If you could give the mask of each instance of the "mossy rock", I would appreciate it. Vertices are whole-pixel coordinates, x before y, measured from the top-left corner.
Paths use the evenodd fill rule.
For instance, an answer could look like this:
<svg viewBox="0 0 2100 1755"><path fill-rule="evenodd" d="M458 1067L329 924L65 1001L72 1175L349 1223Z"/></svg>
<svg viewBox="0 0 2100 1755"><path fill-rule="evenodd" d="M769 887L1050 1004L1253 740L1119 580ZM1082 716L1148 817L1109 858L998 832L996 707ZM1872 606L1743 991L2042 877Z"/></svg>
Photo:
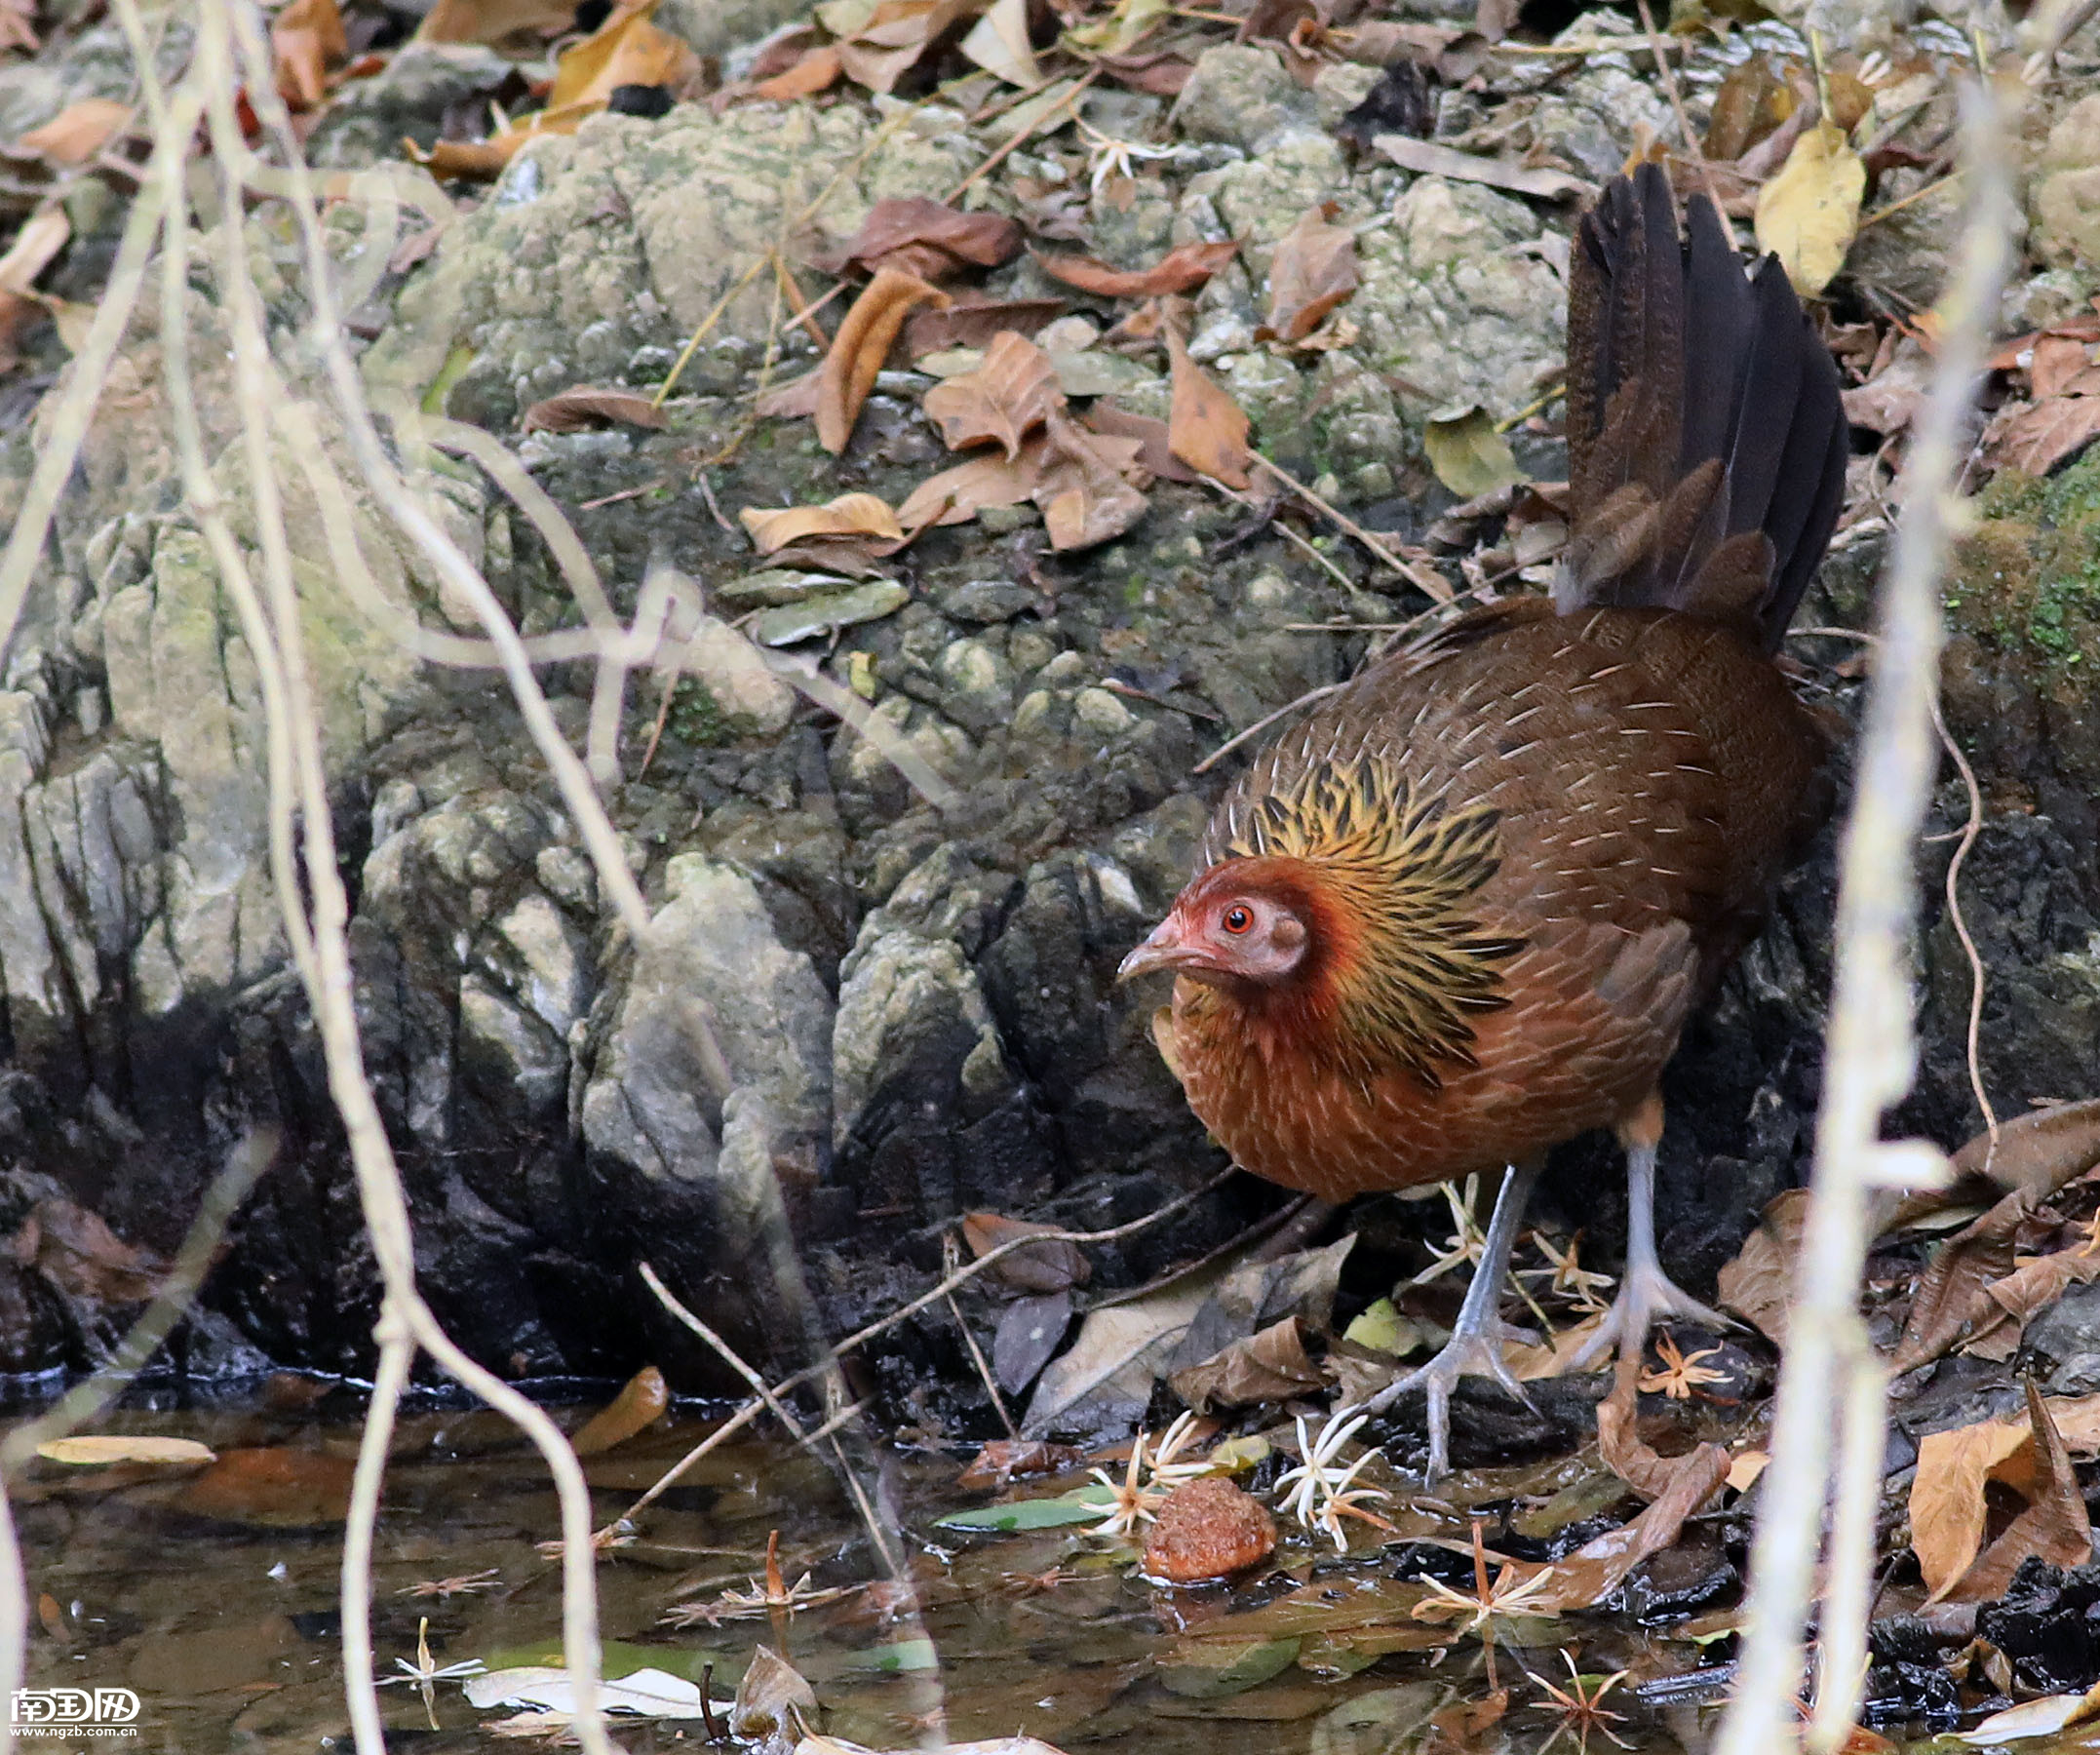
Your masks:
<svg viewBox="0 0 2100 1755"><path fill-rule="evenodd" d="M2004 471L1981 498L1982 525L1960 548L1956 582L1946 601L1952 626L1993 650L2010 656L2031 653L2047 673L2070 673L2059 680L2085 688L2100 672L2100 450L2059 475L2043 480Z"/></svg>

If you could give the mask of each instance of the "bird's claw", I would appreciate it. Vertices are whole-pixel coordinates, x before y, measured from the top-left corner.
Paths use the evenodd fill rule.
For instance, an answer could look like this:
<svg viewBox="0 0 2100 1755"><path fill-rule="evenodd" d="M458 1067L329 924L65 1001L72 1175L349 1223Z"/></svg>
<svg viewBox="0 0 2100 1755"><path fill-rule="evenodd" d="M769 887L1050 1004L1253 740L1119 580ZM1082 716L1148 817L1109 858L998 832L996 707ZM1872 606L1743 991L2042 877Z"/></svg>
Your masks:
<svg viewBox="0 0 2100 1755"><path fill-rule="evenodd" d="M1425 1395L1429 1448L1426 1480L1432 1484L1449 1471L1450 1398L1459 1380L1466 1376L1489 1377L1535 1416L1538 1411L1530 1394L1511 1372L1503 1356L1499 1335L1456 1331L1444 1347L1426 1363L1380 1391L1361 1405L1364 1412L1384 1413L1406 1395L1419 1388Z"/></svg>
<svg viewBox="0 0 2100 1755"><path fill-rule="evenodd" d="M1657 1265L1629 1266L1613 1305L1590 1337L1569 1361L1568 1370L1580 1370L1614 1351L1639 1357L1658 1317L1672 1317L1718 1332L1739 1330L1742 1325L1733 1318L1695 1300L1679 1288Z"/></svg>

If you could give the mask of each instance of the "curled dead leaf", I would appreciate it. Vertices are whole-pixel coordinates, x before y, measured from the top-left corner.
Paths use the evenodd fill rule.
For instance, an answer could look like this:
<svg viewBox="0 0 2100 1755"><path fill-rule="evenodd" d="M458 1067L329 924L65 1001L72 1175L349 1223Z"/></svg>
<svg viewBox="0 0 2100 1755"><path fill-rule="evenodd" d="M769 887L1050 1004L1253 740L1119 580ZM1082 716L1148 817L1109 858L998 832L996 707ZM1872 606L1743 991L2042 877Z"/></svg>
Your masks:
<svg viewBox="0 0 2100 1755"><path fill-rule="evenodd" d="M132 106L112 99L96 98L75 101L43 126L22 135L16 143L18 151L38 153L60 166L76 166L89 162L131 121Z"/></svg>
<svg viewBox="0 0 2100 1755"><path fill-rule="evenodd" d="M1016 221L989 212L965 213L922 196L879 200L830 265L839 272L857 269L872 273L885 266L927 280L936 280L967 266L996 267L1015 257L1022 246L1022 229Z"/></svg>
<svg viewBox="0 0 2100 1755"><path fill-rule="evenodd" d="M819 374L816 424L820 444L835 455L843 452L861 409L909 312L927 299L944 304L948 296L915 276L883 267L854 302L836 333Z"/></svg>
<svg viewBox="0 0 2100 1755"><path fill-rule="evenodd" d="M1986 454L1998 468L2012 469L2037 477L2045 475L2100 437L2100 394L2057 397L2032 404L2015 405L1994 417L1985 433Z"/></svg>
<svg viewBox="0 0 2100 1755"><path fill-rule="evenodd" d="M821 506L778 508L743 508L738 515L758 553L770 556L792 544L809 537L874 537L885 540L900 540L905 533L896 514L875 494L855 491L838 497Z"/></svg>
<svg viewBox="0 0 2100 1755"><path fill-rule="evenodd" d="M1793 1268L1799 1254L1810 1198L1807 1190L1788 1190L1768 1204L1758 1224L1734 1259L1719 1271L1717 1289L1720 1305L1749 1320L1776 1346L1784 1347Z"/></svg>
<svg viewBox="0 0 2100 1755"><path fill-rule="evenodd" d="M1330 1379L1306 1354L1301 1321L1294 1314L1229 1346L1206 1359L1170 1377L1169 1385L1186 1406L1202 1414L1218 1407L1244 1407L1265 1402L1279 1402L1326 1387Z"/></svg>
<svg viewBox="0 0 2100 1755"><path fill-rule="evenodd" d="M1049 1293L1087 1283L1091 1276L1091 1264L1077 1245L1057 1236L1055 1227L981 1211L966 1214L960 1224L964 1239L976 1258L1022 1239L1039 1237L1045 1240L1015 1249L992 1266L989 1271L1016 1290L1032 1293Z"/></svg>
<svg viewBox="0 0 2100 1755"><path fill-rule="evenodd" d="M513 37L549 37L575 27L574 0L436 0L417 29L414 40L424 43L497 44Z"/></svg>
<svg viewBox="0 0 2100 1755"><path fill-rule="evenodd" d="M1170 449L1173 455L1198 472L1243 491L1250 484L1251 449L1248 443L1251 421L1230 396L1190 360L1179 335L1169 329L1167 335L1171 361Z"/></svg>
<svg viewBox="0 0 2100 1755"><path fill-rule="evenodd" d="M1023 440L1066 405L1049 356L1034 343L1008 330L993 337L981 368L944 381L925 394L925 413L939 425L949 449L961 449L988 443L999 445L1008 459L1018 457Z"/></svg>
<svg viewBox="0 0 2100 1755"><path fill-rule="evenodd" d="M1090 257L1032 253L1039 266L1052 277L1088 292L1109 297L1150 297L1189 292L1203 285L1231 259L1239 248L1234 242L1189 244L1176 247L1147 270L1116 270Z"/></svg>
<svg viewBox="0 0 2100 1755"><path fill-rule="evenodd" d="M530 406L521 420L521 431L562 434L600 428L616 422L648 428L663 428L667 417L647 397L632 390L575 386Z"/></svg>
<svg viewBox="0 0 2100 1755"><path fill-rule="evenodd" d="M1359 283L1354 233L1349 227L1330 223L1337 207L1331 203L1307 210L1276 245L1269 272L1269 307L1266 324L1256 331L1256 338L1296 342L1306 338L1333 310L1353 293Z"/></svg>
<svg viewBox="0 0 2100 1755"><path fill-rule="evenodd" d="M292 0L278 12L271 24L270 39L278 85L291 108L307 111L322 106L328 96L327 66L347 58L348 42L336 0Z"/></svg>
<svg viewBox="0 0 2100 1755"><path fill-rule="evenodd" d="M1932 1600L1984 1601L2002 1595L2024 1560L2037 1555L2058 1566L2081 1565L2092 1557L2092 1534L2082 1495L2067 1447L2039 1389L2027 1381L2027 1422L1989 1421L1927 1435L1922 1441L1909 1504L1913 1547ZM1986 1489L1995 1480L2027 1502L2009 1525L1985 1548Z"/></svg>
<svg viewBox="0 0 2100 1755"><path fill-rule="evenodd" d="M578 1428L569 1440L577 1457L599 1455L639 1434L663 1416L670 1406L670 1393L659 1369L651 1365L645 1366L625 1384L615 1399Z"/></svg>

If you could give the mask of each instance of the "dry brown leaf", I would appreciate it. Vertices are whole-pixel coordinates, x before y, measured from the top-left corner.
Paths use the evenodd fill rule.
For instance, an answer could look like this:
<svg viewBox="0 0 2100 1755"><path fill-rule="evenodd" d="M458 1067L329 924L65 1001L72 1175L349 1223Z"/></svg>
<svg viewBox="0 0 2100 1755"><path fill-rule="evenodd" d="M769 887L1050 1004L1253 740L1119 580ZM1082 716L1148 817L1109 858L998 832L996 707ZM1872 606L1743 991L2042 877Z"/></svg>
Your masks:
<svg viewBox="0 0 2100 1755"><path fill-rule="evenodd" d="M996 1440L986 1443L977 1456L958 1477L955 1485L968 1490L1001 1489L1017 1478L1062 1473L1078 1465L1084 1454L1078 1447L1037 1440Z"/></svg>
<svg viewBox="0 0 2100 1755"><path fill-rule="evenodd" d="M1807 1190L1789 1190L1768 1204L1758 1226L1734 1259L1720 1270L1717 1288L1720 1305L1747 1318L1776 1346L1784 1346L1793 1263L1798 1255L1810 1198Z"/></svg>
<svg viewBox="0 0 2100 1755"><path fill-rule="evenodd" d="M738 515L758 553L771 556L789 545L811 537L873 537L887 540L901 539L904 533L897 517L883 500L870 492L851 492L820 506L778 508L743 508Z"/></svg>
<svg viewBox="0 0 2100 1755"><path fill-rule="evenodd" d="M1986 1295L2019 1325L2055 1303L2072 1285L2089 1283L2100 1276L2100 1253L2092 1253L2087 1246L2068 1249L2023 1262L2013 1272L1987 1285Z"/></svg>
<svg viewBox="0 0 2100 1755"><path fill-rule="evenodd" d="M1637 1357L1623 1356L1616 1362L1614 1392L1596 1409L1600 1458L1609 1468L1644 1499L1652 1502L1663 1496L1682 1468L1683 1458L1665 1459L1640 1439L1637 1429L1637 1394L1642 1361Z"/></svg>
<svg viewBox="0 0 2100 1755"><path fill-rule="evenodd" d="M1017 505L1031 500L1039 485L1046 446L1039 440L1032 442L1018 458L1010 460L1001 455L979 457L939 473L918 485L898 510L899 522L908 528L970 522L982 508Z"/></svg>
<svg viewBox="0 0 2100 1755"><path fill-rule="evenodd" d="M1637 1564L1676 1542L1684 1523L1725 1485L1731 1462L1726 1451L1710 1442L1672 1462L1673 1469L1666 1487L1641 1514L1621 1529L1597 1538L1568 1557L1542 1569L1549 1581L1544 1591L1533 1600L1540 1613L1564 1613L1595 1606L1618 1586Z"/></svg>
<svg viewBox="0 0 2100 1755"><path fill-rule="evenodd" d="M925 394L924 412L939 425L949 449L958 450L985 444L998 444L1009 461L1019 455L1024 439L1066 406L1049 356L1032 342L1008 330L994 337L981 368L943 381Z"/></svg>
<svg viewBox="0 0 2100 1755"><path fill-rule="evenodd" d="M1353 231L1332 223L1334 203L1307 210L1280 240L1273 254L1269 274L1269 308L1266 323L1256 331L1256 338L1297 342L1310 334L1335 308L1353 293L1359 283Z"/></svg>
<svg viewBox="0 0 2100 1755"><path fill-rule="evenodd" d="M1996 467L2016 469L2033 476L2042 476L2100 436L2100 395L2081 395L2056 398L2004 410L1992 420L1985 434L1986 453Z"/></svg>
<svg viewBox="0 0 2100 1755"><path fill-rule="evenodd" d="M649 22L649 7L623 14L617 11L591 35L564 52L558 61L546 107L554 109L593 102L603 105L614 90L627 85L660 86L678 96L696 78L700 67L696 52L682 39Z"/></svg>
<svg viewBox="0 0 2100 1755"><path fill-rule="evenodd" d="M436 0L415 33L415 40L422 43L495 44L515 36L551 37L575 27L574 0Z"/></svg>
<svg viewBox="0 0 2100 1755"><path fill-rule="evenodd" d="M2080 1564L2091 1556L2090 1527L2066 1446L2047 1406L2029 1381L2027 1422L1987 1421L1924 1436L1908 1503L1912 1541L1931 1600L1976 1601L2001 1595L2022 1559L2037 1553L2058 1565ZM1995 1480L2028 1502L2025 1507L1980 1556L1988 1512L1985 1490Z"/></svg>
<svg viewBox="0 0 2100 1755"><path fill-rule="evenodd" d="M21 362L19 343L22 337L45 313L45 308L37 298L0 289L0 376L12 371Z"/></svg>
<svg viewBox="0 0 2100 1755"><path fill-rule="evenodd" d="M0 258L0 292L28 294L35 281L70 239L70 224L64 210L55 204L40 210L23 222L7 252Z"/></svg>
<svg viewBox="0 0 2100 1755"><path fill-rule="evenodd" d="M291 0L272 20L270 38L277 84L289 106L299 111L320 108L328 97L327 66L347 58L349 44L335 0Z"/></svg>
<svg viewBox="0 0 2100 1755"><path fill-rule="evenodd" d="M648 1364L630 1380L612 1402L584 1424L570 1438L570 1447L579 1458L601 1454L638 1435L663 1416L670 1406L670 1392L658 1368Z"/></svg>
<svg viewBox="0 0 2100 1755"><path fill-rule="evenodd" d="M754 413L760 418L813 418L818 406L823 372L821 367L795 379L775 385L758 396L754 407Z"/></svg>
<svg viewBox="0 0 2100 1755"><path fill-rule="evenodd" d="M1170 425L1162 420L1126 410L1109 398L1097 399L1084 415L1085 424L1098 434L1137 441L1140 445L1139 460L1146 471L1155 478L1193 485L1200 478L1172 453Z"/></svg>
<svg viewBox="0 0 2100 1755"><path fill-rule="evenodd" d="M1996 1143L1988 1132L1975 1136L1955 1154L1952 1165L1957 1178L1986 1173L2002 1185L2052 1193L2080 1176L2100 1166L2100 1098L2029 1111L2001 1125Z"/></svg>
<svg viewBox="0 0 2100 1755"><path fill-rule="evenodd" d="M525 411L520 428L525 432L573 433L622 423L648 428L662 428L666 422L665 413L645 395L627 389L575 386L532 405Z"/></svg>
<svg viewBox="0 0 2100 1755"><path fill-rule="evenodd" d="M835 455L843 451L862 408L909 312L926 299L945 303L947 295L914 276L884 267L853 303L834 339L819 375L816 426L820 444Z"/></svg>
<svg viewBox="0 0 2100 1755"><path fill-rule="evenodd" d="M17 142L18 151L38 153L61 166L76 166L89 162L128 124L134 111L129 105L108 98L89 98L72 103L45 125L22 135Z"/></svg>
<svg viewBox="0 0 2100 1755"><path fill-rule="evenodd" d="M1941 1245L1918 1282L1890 1370L1900 1374L1937 1358L1956 1345L1973 1341L2005 1321L2006 1307L1991 1296L1992 1287L2014 1273L2014 1237L2054 1190L2039 1183L2017 1189Z"/></svg>
<svg viewBox="0 0 2100 1755"><path fill-rule="evenodd" d="M1800 101L1790 83L1779 76L1765 54L1753 54L1728 73L1715 94L1704 142L1704 156L1711 161L1732 162L1753 145L1767 137L1793 114Z"/></svg>
<svg viewBox="0 0 2100 1755"><path fill-rule="evenodd" d="M1041 1237L1046 1240L1016 1249L993 1265L989 1271L1012 1287L1029 1293L1049 1293L1087 1283L1091 1276L1091 1264L1077 1245L1054 1235L1058 1228L980 1211L965 1215L961 1224L963 1237L975 1257L982 1257L996 1248L1025 1238Z"/></svg>
<svg viewBox="0 0 2100 1755"><path fill-rule="evenodd" d="M886 94L956 22L980 10L982 0L882 0L865 23L843 35L837 47L845 75L874 93ZM820 18L831 9L820 7Z"/></svg>
<svg viewBox="0 0 2100 1755"><path fill-rule="evenodd" d="M2034 1555L2061 1568L2086 1564L2093 1556L2092 1533L2082 1492L2066 1446L2032 1378L2025 1384L2033 1444L2030 1485L2025 1489L2030 1502L1984 1551L1949 1596L1954 1601L1980 1602L2003 1597L2023 1562Z"/></svg>
<svg viewBox="0 0 2100 1755"><path fill-rule="evenodd" d="M1031 338L1037 331L1064 313L1069 306L1064 299L986 299L958 297L943 309L916 309L908 320L904 333L905 353L915 362L928 354L955 348L985 348L1004 330Z"/></svg>
<svg viewBox="0 0 2100 1755"><path fill-rule="evenodd" d="M642 0L639 7L616 8L592 35L572 45L560 57L545 108L525 116L503 133L482 141L440 141L426 151L411 141L403 142L407 154L441 177L493 178L528 141L544 136L572 134L584 120L604 110L613 91L625 85L656 86L680 94L698 77L699 59L689 44L647 21L654 0Z"/></svg>
<svg viewBox="0 0 2100 1755"><path fill-rule="evenodd" d="M158 1291L165 1265L157 1257L117 1237L99 1215L57 1196L38 1201L13 1240L17 1259L35 1268L67 1294L107 1304L136 1304Z"/></svg>
<svg viewBox="0 0 2100 1755"><path fill-rule="evenodd" d="M1763 185L1756 204L1755 230L1759 249L1776 254L1796 292L1806 298L1817 296L1842 268L1858 227L1866 169L1842 130L1826 123L1803 131L1779 172Z"/></svg>
<svg viewBox="0 0 2100 1755"><path fill-rule="evenodd" d="M1142 474L1140 442L1096 435L1079 426L1063 413L1052 411L1045 423L1047 456L1040 483L1031 496L1043 512L1045 527L1053 548L1060 551L1089 547L1126 532L1148 509L1148 500L1128 477Z"/></svg>
<svg viewBox="0 0 2100 1755"><path fill-rule="evenodd" d="M1266 1402L1279 1402L1326 1387L1330 1380L1305 1352L1302 1323L1294 1314L1227 1346L1195 1365L1172 1375L1168 1384L1189 1409L1205 1414L1215 1407L1242 1407Z"/></svg>
<svg viewBox="0 0 2100 1755"><path fill-rule="evenodd" d="M836 83L842 73L840 58L836 47L827 45L809 50L792 66L751 86L745 95L755 98L777 101L788 101L821 93Z"/></svg>
<svg viewBox="0 0 2100 1755"><path fill-rule="evenodd" d="M1094 61L1106 75L1132 89L1156 96L1175 97L1181 93L1193 71L1193 62L1176 51L1165 50L1132 55L1101 54Z"/></svg>
<svg viewBox="0 0 2100 1755"><path fill-rule="evenodd" d="M1146 298L1189 292L1203 285L1231 259L1239 248L1234 242L1190 244L1176 247L1149 269L1128 271L1113 269L1089 257L1031 252L1040 267L1055 279L1100 296Z"/></svg>
<svg viewBox="0 0 2100 1755"><path fill-rule="evenodd" d="M963 213L925 197L890 198L877 202L831 265L838 272L857 268L871 273L886 265L927 280L940 278L966 266L996 267L1013 258L1021 249L1021 228L1014 220L990 213Z"/></svg>
<svg viewBox="0 0 2100 1755"><path fill-rule="evenodd" d="M2093 370L2095 349L2085 341L2068 333L2049 332L2037 337L2032 348L2029 374L2034 399L2039 402L2069 393L2090 393L2073 390L2080 377Z"/></svg>
<svg viewBox="0 0 2100 1755"><path fill-rule="evenodd" d="M1230 396L1190 360L1179 335L1168 331L1171 365L1170 446L1173 454L1193 469L1239 490L1249 488L1251 420Z"/></svg>
<svg viewBox="0 0 2100 1755"><path fill-rule="evenodd" d="M1536 1345L1512 1341L1503 1344L1503 1360L1521 1383L1561 1375L1571 1367L1575 1358L1602 1326L1603 1314L1597 1311L1565 1329L1553 1333L1544 1345Z"/></svg>
<svg viewBox="0 0 2100 1755"><path fill-rule="evenodd" d="M1567 172L1492 159L1406 135L1381 134L1372 142L1383 156L1412 173L1497 187L1539 199L1556 200L1594 196L1596 186Z"/></svg>

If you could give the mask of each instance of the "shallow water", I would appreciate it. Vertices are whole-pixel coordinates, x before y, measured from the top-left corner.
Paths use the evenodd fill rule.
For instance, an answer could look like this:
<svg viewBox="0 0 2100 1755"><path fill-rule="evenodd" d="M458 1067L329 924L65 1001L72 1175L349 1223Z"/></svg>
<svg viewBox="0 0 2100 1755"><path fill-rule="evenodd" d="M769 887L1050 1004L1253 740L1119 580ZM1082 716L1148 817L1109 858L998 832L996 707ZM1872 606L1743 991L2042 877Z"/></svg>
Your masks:
<svg viewBox="0 0 2100 1755"><path fill-rule="evenodd" d="M897 1504L935 1658L889 1611L896 1590L861 1591L788 1618L666 1627L666 1609L750 1586L775 1529L786 1580L812 1572L812 1588L860 1585L880 1575L864 1529L833 1471L791 1445L730 1441L644 1512L633 1542L606 1553L599 1572L611 1672L642 1662L697 1680L710 1662L724 1696L760 1642L780 1647L813 1683L830 1733L884 1749L916 1745L939 1696L954 1739L1030 1734L1063 1747L1180 1755L1405 1755L1435 1750L1534 1751L1582 1746L1527 1672L1566 1684L1565 1644L1587 1672L1632 1671L1607 1703L1629 1715L1607 1728L1647 1755L1703 1746L1697 1705L1648 1704L1630 1690L1679 1696L1729 1646L1705 1629L1629 1633L1623 1616L1508 1623L1490 1665L1478 1637L1442 1637L1406 1616L1397 1554L1366 1546L1343 1558L1293 1537L1268 1574L1235 1589L1158 1589L1134 1574L1135 1549L1068 1530L978 1537L934 1528L934 1517L990 1497L957 1489L955 1456L881 1452L863 1476ZM334 1394L315 1407L112 1414L96 1429L197 1438L221 1456L215 1471L35 1466L15 1497L32 1593L31 1685L131 1688L142 1700L136 1736L31 1744L158 1751L299 1750L347 1746L337 1602L341 1504L359 1437L356 1409ZM434 1663L550 1661L558 1647L560 1566L535 1548L559 1528L554 1495L531 1448L486 1411L421 1411L402 1419L376 1545L374 1637L381 1670L412 1658L424 1616ZM681 1408L637 1438L587 1462L597 1524L611 1523L714 1424L705 1410ZM382 1690L392 1746L435 1751L501 1746L480 1727L504 1709L476 1710L451 1679L433 1686L436 1732L413 1685ZM1512 1468L1462 1477L1461 1500L1536 1502L1572 1477ZM615 1740L634 1751L702 1743L698 1722L622 1722ZM1377 1656L1381 1637L1326 1631L1348 1604L1394 1610L1382 1636L1409 1648ZM1077 1478L1016 1484L1028 1496L1063 1491ZM227 1467L227 1452L273 1453Z"/></svg>

